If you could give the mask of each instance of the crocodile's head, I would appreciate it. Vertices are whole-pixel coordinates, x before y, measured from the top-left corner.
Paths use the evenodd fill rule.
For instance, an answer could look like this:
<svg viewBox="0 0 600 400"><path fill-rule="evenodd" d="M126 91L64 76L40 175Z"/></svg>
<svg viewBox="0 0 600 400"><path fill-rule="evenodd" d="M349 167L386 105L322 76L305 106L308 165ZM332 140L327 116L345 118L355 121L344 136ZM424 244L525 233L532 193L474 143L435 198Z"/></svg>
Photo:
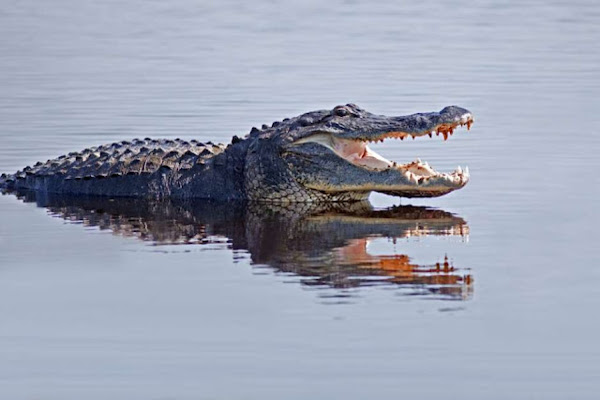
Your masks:
<svg viewBox="0 0 600 400"><path fill-rule="evenodd" d="M263 126L263 130L253 130L245 168L247 194L252 199L279 202L312 201L347 201L364 199L373 191L401 197L437 197L463 187L469 180L469 169L458 169L449 173L439 172L420 160L404 164L388 160L369 148L369 142L380 142L390 138L400 139L439 135L447 139L456 127L466 125L468 129L473 121L472 114L466 109L456 106L449 106L439 112L421 113L405 116L390 117L372 114L352 104L347 104L328 110L310 112L294 118L275 123L270 127Z"/></svg>

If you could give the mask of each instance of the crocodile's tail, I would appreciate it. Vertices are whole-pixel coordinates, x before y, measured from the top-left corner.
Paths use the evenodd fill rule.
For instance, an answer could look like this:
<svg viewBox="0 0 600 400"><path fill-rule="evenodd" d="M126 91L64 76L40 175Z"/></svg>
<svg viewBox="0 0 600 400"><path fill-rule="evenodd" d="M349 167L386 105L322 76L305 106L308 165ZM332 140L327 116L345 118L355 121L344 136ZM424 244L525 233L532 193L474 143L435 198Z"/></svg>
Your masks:
<svg viewBox="0 0 600 400"><path fill-rule="evenodd" d="M78 152L72 152L53 159L26 167L13 174L3 174L0 180L0 190L18 189L41 190L52 192L62 192L113 195L130 195L144 192L148 183L155 177L173 171L186 171L198 164L204 165L211 158L223 152L227 146L220 144L215 144L211 142L201 143L195 140L187 141L179 139L171 140L167 139L157 140L148 138L119 142L88 148ZM105 178L115 178L125 178L117 184L113 181L107 183ZM130 185L141 185L137 190Z"/></svg>

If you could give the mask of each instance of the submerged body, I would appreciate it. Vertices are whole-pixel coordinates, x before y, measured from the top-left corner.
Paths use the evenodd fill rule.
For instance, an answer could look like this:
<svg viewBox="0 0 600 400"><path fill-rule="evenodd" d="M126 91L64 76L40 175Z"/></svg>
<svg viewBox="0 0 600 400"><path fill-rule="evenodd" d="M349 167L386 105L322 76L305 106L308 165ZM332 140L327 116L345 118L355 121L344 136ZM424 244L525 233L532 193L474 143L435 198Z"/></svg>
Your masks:
<svg viewBox="0 0 600 400"><path fill-rule="evenodd" d="M469 179L468 169L458 169L450 173L440 173L419 160L405 165L390 161L369 149L367 143L392 138L443 135L445 140L458 125L470 125L474 119L468 110L455 106L446 107L439 112L425 113L396 117L374 115L352 104L328 110L314 111L258 129L254 128L244 139L234 136L230 145L203 143L195 141L138 139L89 148L25 168L17 173L0 177L0 189L23 189L63 194L153 198L200 198L218 200L249 200L278 203L356 201L365 199L372 190L403 197L436 197L463 187Z"/></svg>

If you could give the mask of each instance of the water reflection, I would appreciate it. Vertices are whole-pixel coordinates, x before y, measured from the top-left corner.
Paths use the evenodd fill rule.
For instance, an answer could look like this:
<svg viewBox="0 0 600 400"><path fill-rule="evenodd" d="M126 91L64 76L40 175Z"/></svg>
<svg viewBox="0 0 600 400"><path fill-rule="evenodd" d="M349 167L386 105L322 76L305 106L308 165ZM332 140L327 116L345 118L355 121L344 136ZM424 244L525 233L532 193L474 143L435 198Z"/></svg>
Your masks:
<svg viewBox="0 0 600 400"><path fill-rule="evenodd" d="M369 203L315 205L311 204L287 205L269 205L234 203L215 203L204 201L190 201L130 199L115 199L96 197L77 197L25 192L16 194L25 202L36 202L38 206L47 208L51 215L76 223L111 231L118 235L135 237L156 245L190 245L203 246L221 244L228 248L247 252L258 269L265 266L277 272L288 274L301 284L318 289L334 289L333 297L346 297L349 289L367 286L383 286L396 288L403 295L460 300L468 299L472 292L472 277L465 271L455 267L447 258L432 265L418 265L406 254L375 255L368 252L368 243L376 238L386 238L392 241L413 236L454 235L465 237L468 233L468 225L463 219L445 211L423 207L399 206L375 211Z"/></svg>

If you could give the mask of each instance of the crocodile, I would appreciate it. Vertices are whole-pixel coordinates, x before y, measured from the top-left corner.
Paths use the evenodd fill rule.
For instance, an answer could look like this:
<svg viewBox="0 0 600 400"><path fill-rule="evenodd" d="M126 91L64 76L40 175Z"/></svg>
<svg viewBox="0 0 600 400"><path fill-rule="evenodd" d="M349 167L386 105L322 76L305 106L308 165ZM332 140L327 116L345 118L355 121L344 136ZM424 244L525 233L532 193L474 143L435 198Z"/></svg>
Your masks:
<svg viewBox="0 0 600 400"><path fill-rule="evenodd" d="M422 206L405 205L376 209L368 202L338 203L267 203L238 201L224 202L196 199L170 199L124 198L116 200L109 197L55 194L42 192L16 191L17 199L45 208L50 215L81 226L112 232L116 236L136 238L158 249L169 251L194 248L232 249L237 260L246 258L261 271L269 270L286 277L285 281L294 281L313 288L343 290L362 287L381 286L399 289L401 294L417 297L462 300L470 298L474 287L470 269L457 267L444 254L425 264L409 256L411 247L405 242L411 238L431 236L468 240L469 224L461 217L443 210ZM393 244L393 253L388 253L391 246L383 247L373 254L369 252L369 245L376 237ZM336 298L345 297L348 291L335 293Z"/></svg>
<svg viewBox="0 0 600 400"><path fill-rule="evenodd" d="M308 202L344 202L365 200L374 191L401 197L437 197L463 187L469 180L468 168L442 174L420 160L403 164L388 160L371 149L367 144L391 138L402 139L437 135L447 139L459 125L469 128L474 120L471 111L457 106L447 106L440 111L392 117L373 114L353 104L345 104L326 110L314 111L252 129L244 138L234 136L229 144L201 143L195 140L137 139L92 147L27 167L13 174L1 174L0 187L5 190L23 189L53 193L118 197L169 198L199 198L223 201L240 200L279 203Z"/></svg>

